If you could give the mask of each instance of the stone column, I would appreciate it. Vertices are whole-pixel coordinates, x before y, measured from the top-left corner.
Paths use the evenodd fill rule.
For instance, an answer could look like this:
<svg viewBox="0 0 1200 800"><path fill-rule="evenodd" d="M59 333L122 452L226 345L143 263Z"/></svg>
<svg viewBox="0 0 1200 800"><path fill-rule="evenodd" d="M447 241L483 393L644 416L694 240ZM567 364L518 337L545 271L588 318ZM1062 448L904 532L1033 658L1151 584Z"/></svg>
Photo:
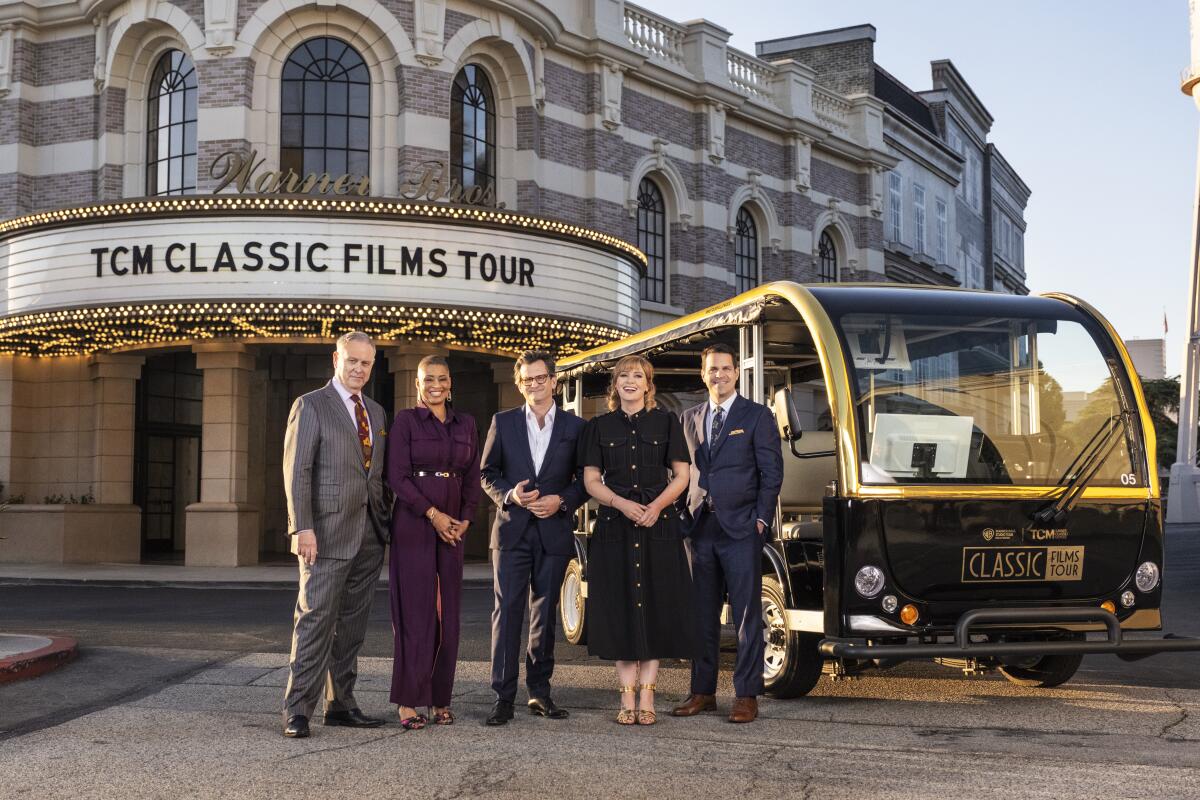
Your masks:
<svg viewBox="0 0 1200 800"><path fill-rule="evenodd" d="M93 493L97 504L132 504L133 497L134 452L136 401L136 387L145 358L125 355L100 354L92 357L88 365L93 394L94 432L93 467Z"/></svg>
<svg viewBox="0 0 1200 800"><path fill-rule="evenodd" d="M188 566L238 566L258 563L260 515L258 508L249 503L249 428L251 416L250 390L254 359L242 343L213 342L193 345L197 366L203 373L203 412L200 502L187 506L185 562Z"/></svg>
<svg viewBox="0 0 1200 800"><path fill-rule="evenodd" d="M507 361L492 365L493 375L497 388L498 409L502 411L517 407L525 402L513 379L513 361Z"/></svg>

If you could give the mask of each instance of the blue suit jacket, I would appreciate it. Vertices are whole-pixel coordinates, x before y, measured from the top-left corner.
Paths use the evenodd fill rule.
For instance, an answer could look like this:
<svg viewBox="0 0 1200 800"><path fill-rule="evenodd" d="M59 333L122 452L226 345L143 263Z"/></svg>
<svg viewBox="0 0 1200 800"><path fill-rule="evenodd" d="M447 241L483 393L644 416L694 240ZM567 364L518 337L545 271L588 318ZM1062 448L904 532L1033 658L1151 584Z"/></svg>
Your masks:
<svg viewBox="0 0 1200 800"><path fill-rule="evenodd" d="M527 434L524 406L494 414L482 453L481 464L481 485L497 506L497 514L491 531L490 548L507 549L517 545L531 520L535 523L545 552L557 555L574 555L574 511L588 499L582 483L582 468L577 466L576 451L578 438L585 425L582 419L560 408L556 409L550 442L540 471L535 472ZM538 489L542 495L557 494L564 500L567 509L545 519L538 519L528 510L515 504L505 504L504 498L521 480L529 480L525 490Z"/></svg>
<svg viewBox="0 0 1200 800"><path fill-rule="evenodd" d="M694 518L698 514L705 495L711 495L718 520L723 530L732 538L742 538L757 532L757 519L772 524L783 477L783 465L780 439L773 416L767 407L738 395L733 402L720 435L710 450L705 422L708 400L685 411L682 416L682 424L692 461L688 506Z"/></svg>

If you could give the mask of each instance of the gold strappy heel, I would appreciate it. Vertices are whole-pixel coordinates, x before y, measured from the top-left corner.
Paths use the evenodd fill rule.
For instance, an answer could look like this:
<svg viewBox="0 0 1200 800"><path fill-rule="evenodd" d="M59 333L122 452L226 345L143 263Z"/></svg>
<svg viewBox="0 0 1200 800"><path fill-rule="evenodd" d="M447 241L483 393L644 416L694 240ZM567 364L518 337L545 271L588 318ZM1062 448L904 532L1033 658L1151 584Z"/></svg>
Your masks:
<svg viewBox="0 0 1200 800"><path fill-rule="evenodd" d="M656 711L648 709L639 709L637 713L637 724L647 726L656 724ZM653 693L656 689L656 684L643 684L638 687L639 690L649 690Z"/></svg>
<svg viewBox="0 0 1200 800"><path fill-rule="evenodd" d="M634 709L621 708L616 717L616 723L623 725L632 725L636 724L638 720L637 713ZM633 686L622 686L620 689L620 694L633 693L637 691L637 687Z"/></svg>

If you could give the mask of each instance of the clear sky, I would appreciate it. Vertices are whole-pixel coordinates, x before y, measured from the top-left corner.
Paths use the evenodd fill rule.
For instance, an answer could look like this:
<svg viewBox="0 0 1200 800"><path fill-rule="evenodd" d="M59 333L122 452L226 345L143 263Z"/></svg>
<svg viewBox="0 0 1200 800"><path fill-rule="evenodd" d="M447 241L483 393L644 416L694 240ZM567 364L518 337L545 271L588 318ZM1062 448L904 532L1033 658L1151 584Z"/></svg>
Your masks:
<svg viewBox="0 0 1200 800"><path fill-rule="evenodd" d="M1200 111L1179 89L1180 73L1190 62L1187 0L1002 0L820 0L751 0L738 4L708 0L638 0L640 4L677 22L703 17L733 32L730 45L752 54L756 41L865 23L876 26L876 62L916 91L931 88L929 61L950 58L995 118L990 137L1033 191L1027 211L1026 268L1030 291L1064 291L1084 297L1106 315L1124 338L1161 338L1164 310L1169 321L1167 375L1179 374L1187 325L1191 241Z"/></svg>

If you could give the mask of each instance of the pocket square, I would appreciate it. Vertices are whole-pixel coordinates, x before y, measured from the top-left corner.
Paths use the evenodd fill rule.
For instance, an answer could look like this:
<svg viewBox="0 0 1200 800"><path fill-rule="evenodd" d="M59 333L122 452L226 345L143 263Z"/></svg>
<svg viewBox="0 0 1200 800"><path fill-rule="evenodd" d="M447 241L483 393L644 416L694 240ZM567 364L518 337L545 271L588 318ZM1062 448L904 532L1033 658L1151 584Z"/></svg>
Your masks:
<svg viewBox="0 0 1200 800"><path fill-rule="evenodd" d="M728 435L732 437L738 435L745 433L744 429L733 429Z"/></svg>

